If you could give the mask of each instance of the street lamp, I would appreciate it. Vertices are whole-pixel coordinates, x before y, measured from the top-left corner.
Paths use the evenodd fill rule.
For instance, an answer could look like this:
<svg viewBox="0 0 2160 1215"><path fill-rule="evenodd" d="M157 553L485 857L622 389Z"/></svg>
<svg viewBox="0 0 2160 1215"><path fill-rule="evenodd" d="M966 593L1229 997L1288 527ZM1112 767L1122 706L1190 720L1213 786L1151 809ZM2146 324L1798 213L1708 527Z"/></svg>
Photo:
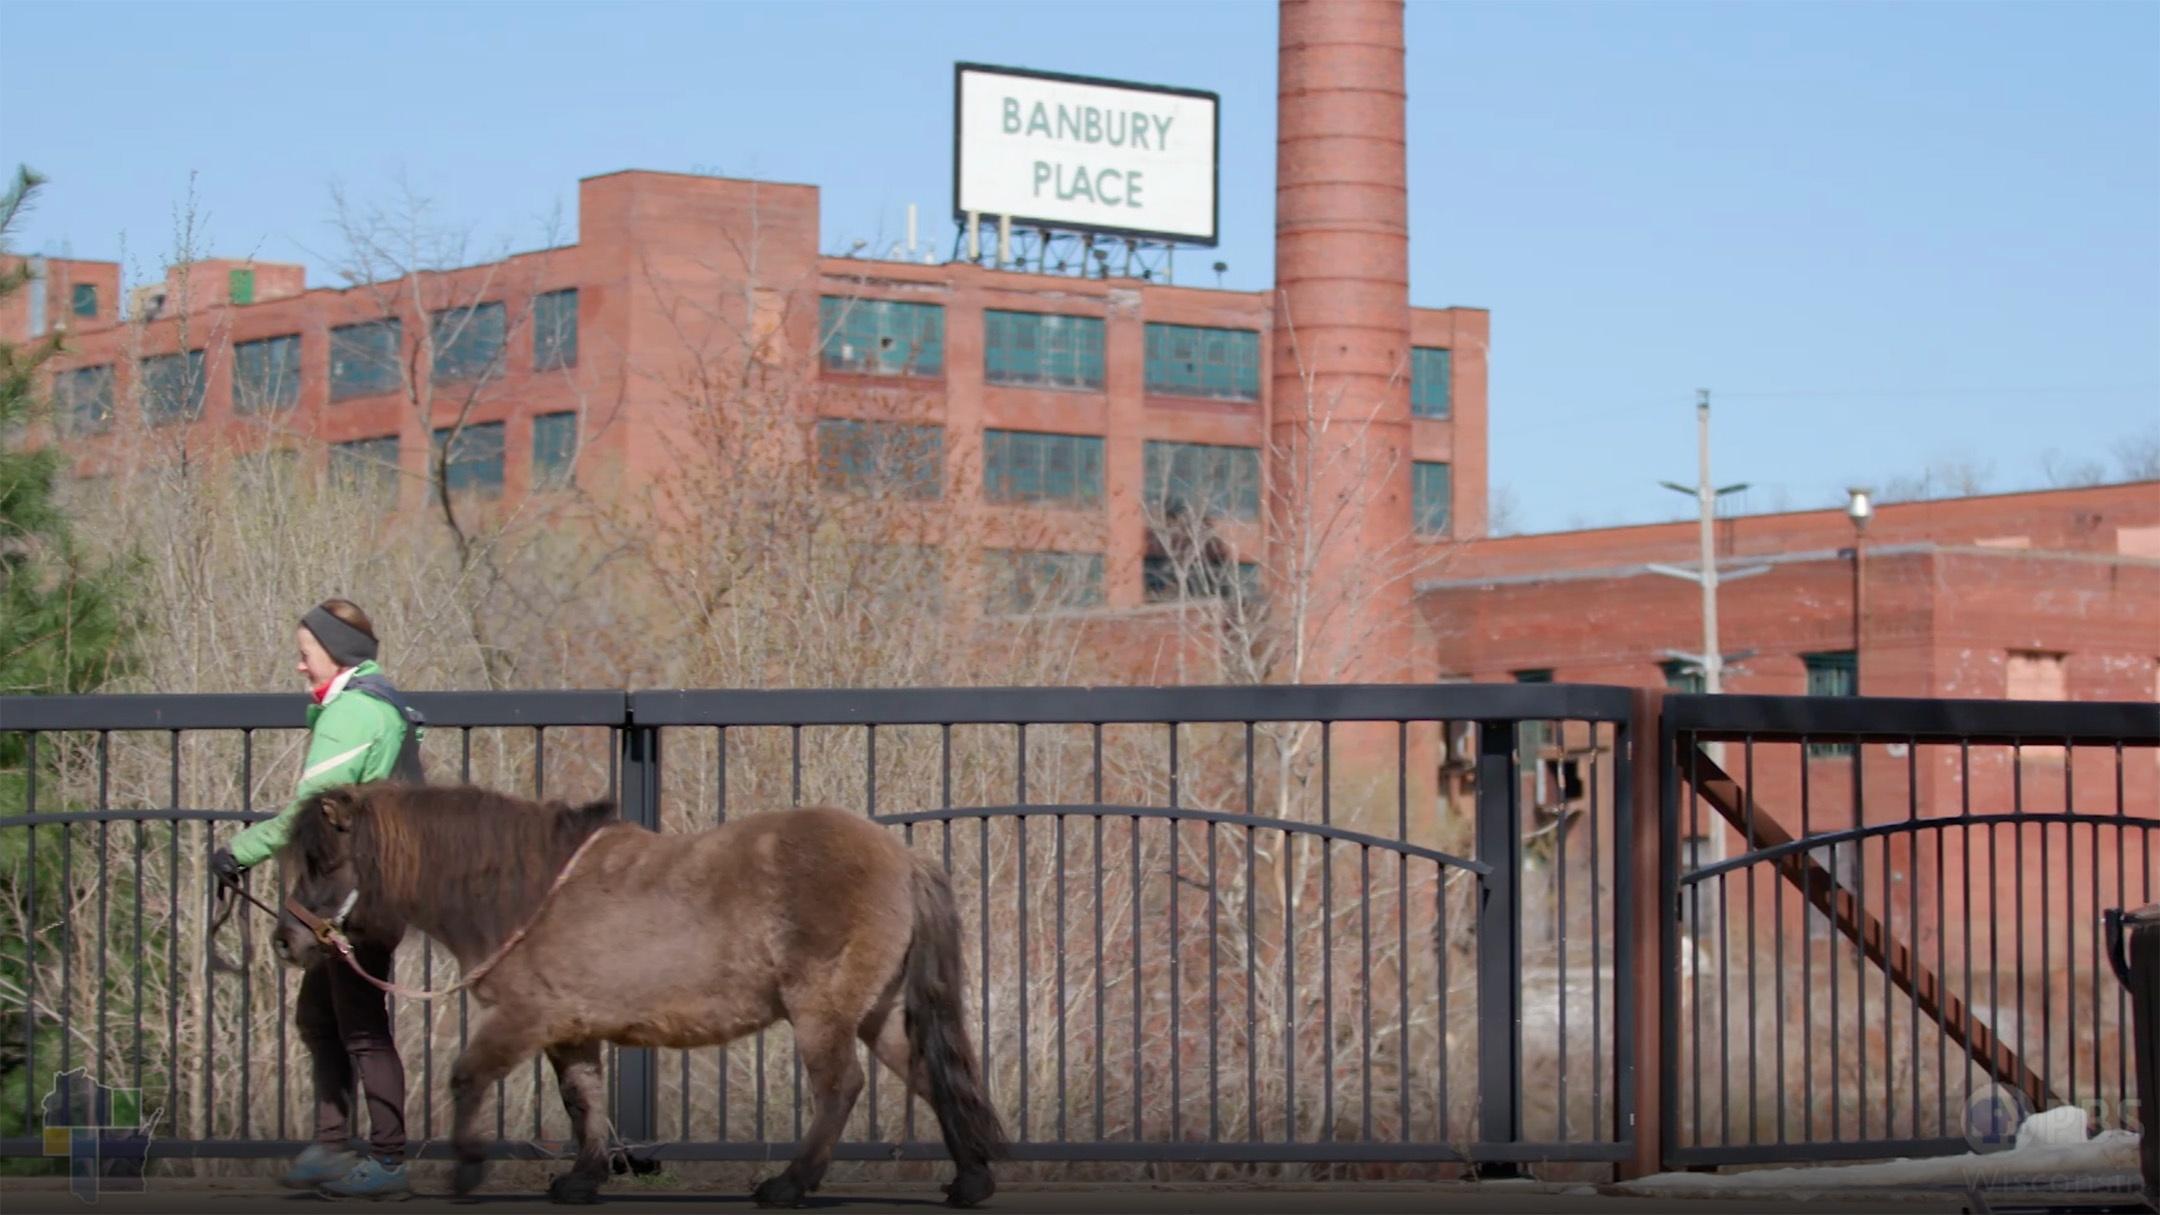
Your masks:
<svg viewBox="0 0 2160 1215"><path fill-rule="evenodd" d="M1873 513L1870 489L1862 487L1848 487L1849 498L1846 512L1854 527L1852 611L1853 615L1853 695L1861 695L1861 657L1863 625L1865 614L1864 550L1866 530Z"/></svg>

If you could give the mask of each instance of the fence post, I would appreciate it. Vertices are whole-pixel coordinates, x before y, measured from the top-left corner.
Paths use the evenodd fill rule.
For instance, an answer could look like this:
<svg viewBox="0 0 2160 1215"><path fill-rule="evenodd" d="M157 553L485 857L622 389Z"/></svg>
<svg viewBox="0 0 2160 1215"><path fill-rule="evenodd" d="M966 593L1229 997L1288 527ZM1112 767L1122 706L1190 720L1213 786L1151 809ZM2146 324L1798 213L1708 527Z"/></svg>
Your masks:
<svg viewBox="0 0 2160 1215"><path fill-rule="evenodd" d="M1521 722L1480 722L1478 733L1476 824L1476 857L1492 868L1484 884L1477 925L1477 1001L1479 1016L1479 1142L1487 1145L1512 1144L1521 1141L1521 923L1520 874L1522 835L1516 750ZM1520 1172L1514 1161L1479 1165L1480 1176L1515 1176Z"/></svg>
<svg viewBox="0 0 2160 1215"><path fill-rule="evenodd" d="M620 733L620 809L622 818L657 831L660 827L660 734L658 728L634 724L634 710L629 710ZM657 1138L656 1059L652 1048L619 1048L613 1080L616 1137L625 1145L649 1144Z"/></svg>
<svg viewBox="0 0 2160 1215"><path fill-rule="evenodd" d="M1616 923L1621 924L1620 961L1627 987L1619 994L1616 1030L1618 1130L1632 1141L1632 1154L1617 1165L1621 1180L1645 1177L1663 1170L1665 1111L1663 1103L1666 1055L1663 1049L1669 917L1660 912L1670 904L1665 893L1663 762L1665 754L1662 689L1635 689L1625 735L1628 745L1619 766L1621 820L1615 823L1615 838L1625 846L1624 863L1616 864Z"/></svg>

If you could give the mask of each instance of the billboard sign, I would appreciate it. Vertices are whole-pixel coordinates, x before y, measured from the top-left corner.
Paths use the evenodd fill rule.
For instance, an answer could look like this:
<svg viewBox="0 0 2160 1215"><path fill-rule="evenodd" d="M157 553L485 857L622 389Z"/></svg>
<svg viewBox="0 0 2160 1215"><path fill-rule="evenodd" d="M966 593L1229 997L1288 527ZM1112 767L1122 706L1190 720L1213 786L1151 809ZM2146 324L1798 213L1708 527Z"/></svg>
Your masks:
<svg viewBox="0 0 2160 1215"><path fill-rule="evenodd" d="M1015 225L1123 235L1210 246L1218 242L1219 97L1214 93L959 62L955 75L955 216L963 220L972 212L988 220L1007 215Z"/></svg>

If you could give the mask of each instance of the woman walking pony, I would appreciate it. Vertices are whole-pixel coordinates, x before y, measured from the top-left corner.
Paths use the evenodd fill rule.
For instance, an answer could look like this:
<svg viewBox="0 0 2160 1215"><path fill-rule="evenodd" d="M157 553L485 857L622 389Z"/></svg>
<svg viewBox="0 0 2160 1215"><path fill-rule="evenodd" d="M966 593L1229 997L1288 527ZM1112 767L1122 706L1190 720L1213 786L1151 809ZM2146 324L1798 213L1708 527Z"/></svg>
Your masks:
<svg viewBox="0 0 2160 1215"><path fill-rule="evenodd" d="M287 1184L344 1196L386 1197L408 1192L404 1114L405 1079L384 994L333 958L308 968L299 987L295 1025L310 1055L316 1095L314 1143L304 1150L284 1178ZM278 854L291 835L296 816L315 794L329 788L390 778L419 782L418 743L423 725L376 665L380 641L367 614L347 600L332 598L307 611L297 630L298 667L314 702L306 711L311 738L302 776L288 806L275 817L250 826L212 856L212 869L218 879L235 883L246 870ZM388 980L398 940L374 937L358 950L358 959L370 974ZM355 1126L352 1099L355 1080L366 1097L371 1135L368 1154L358 1156L348 1147Z"/></svg>

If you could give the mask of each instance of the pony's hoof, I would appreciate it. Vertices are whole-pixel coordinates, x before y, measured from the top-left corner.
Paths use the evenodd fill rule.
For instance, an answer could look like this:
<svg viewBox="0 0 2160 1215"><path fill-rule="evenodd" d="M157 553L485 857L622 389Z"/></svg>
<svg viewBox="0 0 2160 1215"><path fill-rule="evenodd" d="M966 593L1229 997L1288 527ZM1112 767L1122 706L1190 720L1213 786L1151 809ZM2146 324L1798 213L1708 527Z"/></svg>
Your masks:
<svg viewBox="0 0 2160 1215"><path fill-rule="evenodd" d="M787 1208L802 1206L806 1193L790 1174L783 1173L758 1184L753 1193L753 1198L757 1206Z"/></svg>
<svg viewBox="0 0 2160 1215"><path fill-rule="evenodd" d="M601 1179L588 1173L572 1172L553 1178L547 1192L550 1202L564 1204L590 1204L598 1202Z"/></svg>
<svg viewBox="0 0 2160 1215"><path fill-rule="evenodd" d="M463 1197L469 1195L478 1187L485 1174L485 1162L481 1160L460 1161L453 1172L453 1191L456 1196Z"/></svg>
<svg viewBox="0 0 2160 1215"><path fill-rule="evenodd" d="M962 1173L944 1187L948 1205L958 1208L968 1208L976 1206L987 1200L994 1194L996 1187L992 1174L987 1170Z"/></svg>

